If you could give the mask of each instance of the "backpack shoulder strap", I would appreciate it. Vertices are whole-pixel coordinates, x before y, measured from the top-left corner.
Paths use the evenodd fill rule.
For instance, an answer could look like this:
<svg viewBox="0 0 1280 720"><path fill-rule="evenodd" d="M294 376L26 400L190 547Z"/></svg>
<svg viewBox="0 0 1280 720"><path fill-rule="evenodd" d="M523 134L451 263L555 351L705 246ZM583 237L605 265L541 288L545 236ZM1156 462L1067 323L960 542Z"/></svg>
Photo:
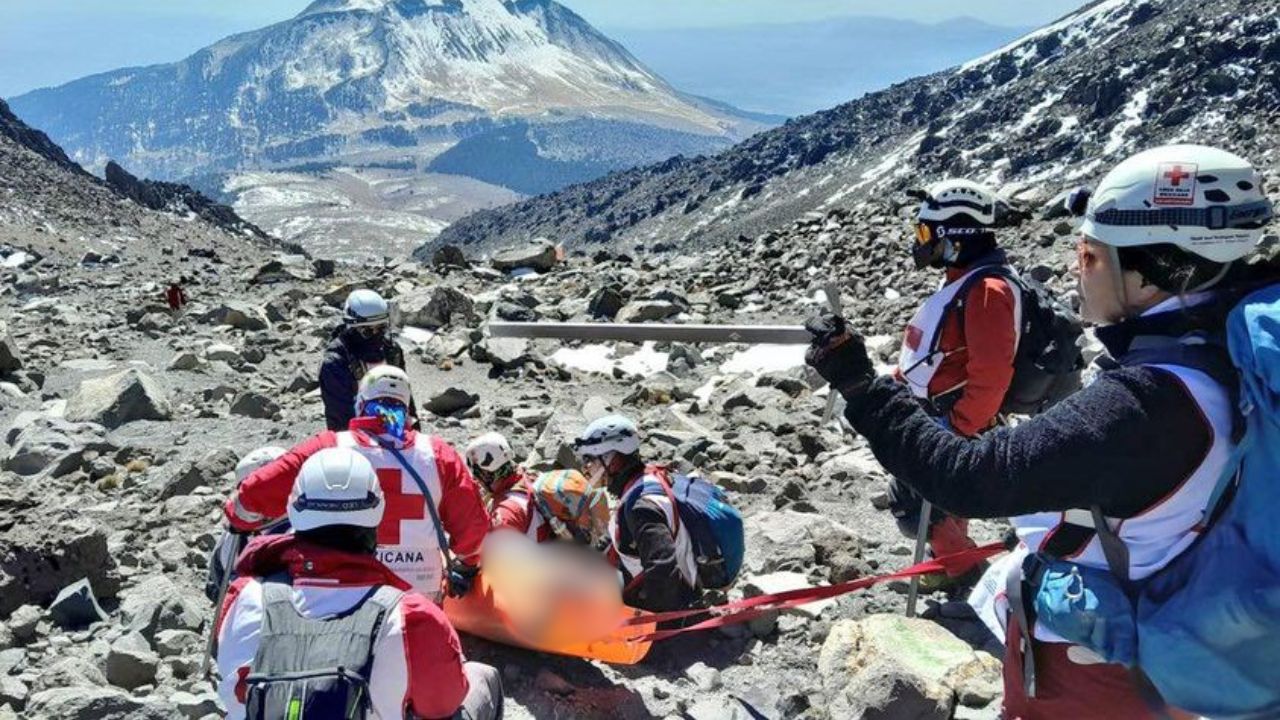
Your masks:
<svg viewBox="0 0 1280 720"><path fill-rule="evenodd" d="M1026 295L1027 288L1020 276L1012 267L1002 263L993 263L975 268L965 277L961 280L961 284L952 298L943 309L939 322L943 324L952 313L965 307L969 294L976 284L988 278L997 277L1004 279L1021 295ZM934 333L931 351L936 351L941 342L943 332L939 331ZM962 331L964 327L964 315L962 311L958 316Z"/></svg>

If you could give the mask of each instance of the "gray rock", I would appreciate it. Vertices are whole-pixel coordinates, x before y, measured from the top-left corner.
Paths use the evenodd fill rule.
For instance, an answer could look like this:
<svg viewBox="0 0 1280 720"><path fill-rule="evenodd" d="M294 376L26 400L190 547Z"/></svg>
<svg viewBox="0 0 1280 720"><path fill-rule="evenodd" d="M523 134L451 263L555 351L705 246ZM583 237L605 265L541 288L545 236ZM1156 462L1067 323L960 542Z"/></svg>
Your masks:
<svg viewBox="0 0 1280 720"><path fill-rule="evenodd" d="M530 357L530 346L528 340L516 338L488 338L483 341L472 346L471 352L472 358L479 362L488 362L502 369L517 367Z"/></svg>
<svg viewBox="0 0 1280 720"><path fill-rule="evenodd" d="M0 537L0 616L7 615L25 603L48 605L66 585L87 577L100 597L115 597L121 587L115 561L108 549L105 532L87 519L77 518L61 522L56 532L49 532L47 527L20 522Z"/></svg>
<svg viewBox="0 0 1280 720"><path fill-rule="evenodd" d="M619 310L616 316L616 321L622 323L632 323L661 321L679 314L685 310L673 302L662 300L642 300L629 303Z"/></svg>
<svg viewBox="0 0 1280 720"><path fill-rule="evenodd" d="M54 418L40 415L31 420L24 429L9 434L10 449L3 463L3 469L27 477L41 475L60 477L81 467L86 453L91 451L104 453L114 451L116 447L107 440L107 430L97 423L72 423L60 418Z"/></svg>
<svg viewBox="0 0 1280 720"><path fill-rule="evenodd" d="M192 720L199 720L205 716L219 712L219 703L217 694L207 690L197 695L179 691L169 696L169 703L175 707L182 717Z"/></svg>
<svg viewBox="0 0 1280 720"><path fill-rule="evenodd" d="M560 254L555 245L545 240L539 240L527 246L505 250L495 254L491 261L491 265L497 270L506 272L523 268L529 268L539 272L547 272L555 268L560 261Z"/></svg>
<svg viewBox="0 0 1280 720"><path fill-rule="evenodd" d="M518 408L513 411L512 416L513 421L522 426L532 428L540 426L549 420L553 413L552 409L544 408Z"/></svg>
<svg viewBox="0 0 1280 720"><path fill-rule="evenodd" d="M204 322L216 325L228 325L238 329L252 331L266 330L269 325L263 310L246 303L233 301L221 304L198 318Z"/></svg>
<svg viewBox="0 0 1280 720"><path fill-rule="evenodd" d="M152 703L136 698L121 690L110 688L86 687L61 687L35 693L30 699L27 710L30 718L45 718L61 720L172 720L172 708L162 704Z"/></svg>
<svg viewBox="0 0 1280 720"><path fill-rule="evenodd" d="M222 447L210 451L194 462L182 469L162 486L158 495L158 500L165 500L175 496L186 495L201 487L211 487L224 475L234 470L238 462L238 457L235 451L228 447Z"/></svg>
<svg viewBox="0 0 1280 720"><path fill-rule="evenodd" d="M468 323L476 318L474 301L466 294L455 288L442 286L434 289L429 298L421 295L413 297L399 303L400 319L406 325L430 328L438 328L461 322Z"/></svg>
<svg viewBox="0 0 1280 720"><path fill-rule="evenodd" d="M280 411L280 406L272 399L260 393L249 391L240 393L233 401L229 411L232 415L243 416L258 419L273 419Z"/></svg>
<svg viewBox="0 0 1280 720"><path fill-rule="evenodd" d="M20 710L25 707L29 694L27 685L15 677L0 675L0 707L7 705Z"/></svg>
<svg viewBox="0 0 1280 720"><path fill-rule="evenodd" d="M167 367L168 370L177 371L193 371L198 369L201 365L200 357L196 353L188 351L184 351L177 354L170 362Z"/></svg>
<svg viewBox="0 0 1280 720"><path fill-rule="evenodd" d="M306 393L318 388L319 384L316 374L311 368L306 367L302 367L295 372L285 387L285 391L289 393Z"/></svg>
<svg viewBox="0 0 1280 720"><path fill-rule="evenodd" d="M611 286L607 286L598 289L590 298L587 311L592 317L600 319L614 319L626 304L626 298L618 288Z"/></svg>
<svg viewBox="0 0 1280 720"><path fill-rule="evenodd" d="M196 653L200 652L204 639L197 633L187 630L177 630L170 629L157 632L155 636L154 647L162 658L168 658Z"/></svg>
<svg viewBox="0 0 1280 720"><path fill-rule="evenodd" d="M213 362L224 362L231 365L237 364L243 361L242 353L234 347L228 344L222 343L216 343L205 348L204 355L207 360Z"/></svg>
<svg viewBox="0 0 1280 720"><path fill-rule="evenodd" d="M0 322L0 375L21 369L23 365L18 348L11 335L6 324Z"/></svg>
<svg viewBox="0 0 1280 720"><path fill-rule="evenodd" d="M169 629L199 632L203 627L207 613L206 602L202 596L198 598L182 590L165 576L154 576L121 593L120 609L125 626L131 631L140 633L149 640L155 638L160 631Z"/></svg>
<svg viewBox="0 0 1280 720"><path fill-rule="evenodd" d="M107 685L106 677L97 665L81 657L71 656L57 661L37 676L31 691L38 693L49 689L67 687L98 687Z"/></svg>
<svg viewBox="0 0 1280 720"><path fill-rule="evenodd" d="M436 394L423 404L424 409L438 416L448 416L472 407L479 401L479 396L459 388L451 387L437 394Z"/></svg>
<svg viewBox="0 0 1280 720"><path fill-rule="evenodd" d="M81 383L78 390L68 401L66 419L73 422L89 421L99 423L111 430L136 420L168 420L172 412L166 391L149 375L134 367L119 373L101 378L86 380Z"/></svg>
<svg viewBox="0 0 1280 720"><path fill-rule="evenodd" d="M467 268L470 264L461 248L455 245L443 245L434 252L431 258L431 265L436 268L451 267Z"/></svg>
<svg viewBox="0 0 1280 720"><path fill-rule="evenodd" d="M108 617L98 604L89 580L85 578L67 586L58 594L49 608L50 617L56 625L65 629L74 629L81 628L106 619Z"/></svg>
<svg viewBox="0 0 1280 720"><path fill-rule="evenodd" d="M113 685L129 690L154 683L159 666L159 657L150 647L147 641L142 635L135 632L124 635L112 644L105 663L105 674L108 681Z"/></svg>
<svg viewBox="0 0 1280 720"><path fill-rule="evenodd" d="M43 614L39 606L30 604L16 608L9 617L7 624L17 642L24 645L33 641L36 637L38 624Z"/></svg>

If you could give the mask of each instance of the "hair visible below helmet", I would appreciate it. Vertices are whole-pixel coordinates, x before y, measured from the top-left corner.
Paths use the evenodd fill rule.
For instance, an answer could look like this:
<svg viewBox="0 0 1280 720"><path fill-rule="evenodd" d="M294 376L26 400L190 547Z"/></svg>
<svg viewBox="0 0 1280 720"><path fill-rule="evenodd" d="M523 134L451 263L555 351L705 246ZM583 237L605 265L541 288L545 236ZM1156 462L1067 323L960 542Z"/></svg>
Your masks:
<svg viewBox="0 0 1280 720"><path fill-rule="evenodd" d="M996 241L994 229L998 196L992 189L967 180L953 179L935 184L925 191L913 192L913 196L921 200L917 215L915 242L911 251L917 268L951 266L964 267L995 249Z"/></svg>
<svg viewBox="0 0 1280 720"><path fill-rule="evenodd" d="M609 415L591 422L574 442L574 449L580 458L603 456L611 452L627 455L638 454L640 447L640 440L638 428L632 420L620 415Z"/></svg>
<svg viewBox="0 0 1280 720"><path fill-rule="evenodd" d="M288 515L294 531L303 532L331 526L347 526L363 528L377 528L382 519L385 505L384 496L373 467L362 454L347 448L329 448L320 451L306 460L297 476L288 501Z"/></svg>
<svg viewBox="0 0 1280 720"><path fill-rule="evenodd" d="M487 485L510 474L514 469L515 462L514 453L507 439L501 433L489 432L476 438L469 443L464 451L465 459L472 474Z"/></svg>
<svg viewBox="0 0 1280 720"><path fill-rule="evenodd" d="M343 309L343 324L348 327L357 327L390 324L390 307L386 300L373 290L361 289L350 293L345 301Z"/></svg>
<svg viewBox="0 0 1280 720"><path fill-rule="evenodd" d="M355 410L358 415L362 415L366 402L377 399L388 399L397 401L408 408L411 401L411 387L409 379L404 370L395 366L383 364L371 368L360 381L355 401Z"/></svg>
<svg viewBox="0 0 1280 720"><path fill-rule="evenodd" d="M252 451L239 460L235 468L235 473L237 485L241 483L250 475L257 470L269 464L285 454L288 450L277 446L263 446Z"/></svg>
<svg viewBox="0 0 1280 720"><path fill-rule="evenodd" d="M1221 149L1197 145L1169 145L1142 152L1120 163L1104 177L1090 197L1080 232L1098 242L1119 249L1167 244L1220 265L1249 256L1263 235L1263 230L1273 217L1273 207L1265 194L1261 174L1245 159Z"/></svg>

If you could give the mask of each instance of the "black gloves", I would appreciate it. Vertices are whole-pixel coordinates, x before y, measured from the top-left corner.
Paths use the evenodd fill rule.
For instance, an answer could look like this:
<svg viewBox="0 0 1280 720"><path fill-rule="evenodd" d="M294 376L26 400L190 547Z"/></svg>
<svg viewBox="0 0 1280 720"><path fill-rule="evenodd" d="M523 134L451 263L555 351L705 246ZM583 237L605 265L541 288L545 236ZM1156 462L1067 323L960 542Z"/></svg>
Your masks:
<svg viewBox="0 0 1280 720"><path fill-rule="evenodd" d="M470 592L479 568L455 560L448 569L447 577L448 585L448 596L456 598L462 597Z"/></svg>
<svg viewBox="0 0 1280 720"><path fill-rule="evenodd" d="M847 398L863 391L876 375L862 337L848 328L844 318L829 313L811 318L804 326L815 338L806 354L806 363L813 368L837 391Z"/></svg>

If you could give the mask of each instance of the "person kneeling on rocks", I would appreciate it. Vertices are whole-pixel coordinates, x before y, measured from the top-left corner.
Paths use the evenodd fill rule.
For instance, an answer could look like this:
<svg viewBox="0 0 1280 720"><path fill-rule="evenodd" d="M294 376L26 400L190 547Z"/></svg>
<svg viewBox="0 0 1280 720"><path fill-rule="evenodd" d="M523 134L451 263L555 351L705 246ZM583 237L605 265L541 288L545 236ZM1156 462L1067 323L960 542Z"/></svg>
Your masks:
<svg viewBox="0 0 1280 720"><path fill-rule="evenodd" d="M238 578L230 588L216 622L219 693L231 720L326 719L368 718L394 720L407 717L494 720L502 716L503 699L500 676L494 667L465 661L457 634L441 610L375 558L379 532L388 504L374 467L359 453L347 448L328 448L307 458L296 478L287 504L293 534L256 537L237 561Z"/></svg>
<svg viewBox="0 0 1280 720"><path fill-rule="evenodd" d="M515 455L509 442L501 433L491 432L474 439L467 447L464 454L473 476L488 491L490 517L494 529L504 528L513 530L540 543L562 538L592 545L605 537L609 514L608 504L603 489L593 485L576 470L557 470L535 476L515 462Z"/></svg>
<svg viewBox="0 0 1280 720"><path fill-rule="evenodd" d="M627 606L658 612L689 607L701 598L696 560L688 528L679 519L679 511L670 492L670 484L664 468L645 464L640 455L640 437L635 423L627 418L615 415L601 418L589 424L574 444L584 472L593 483L604 481L610 494L621 501L610 520L609 535L612 541L610 556L620 568L624 581L623 600Z"/></svg>
<svg viewBox="0 0 1280 720"><path fill-rule="evenodd" d="M425 435L407 427L411 391L407 375L401 369L384 365L373 368L361 381L356 403L356 417L343 432L325 431L299 444L273 462L250 474L224 507L230 525L238 532L258 532L286 514L290 490L306 460L325 448L346 447L364 456L376 469L389 506L377 535L379 559L428 598L439 599L445 584L450 595L461 596L470 590L478 570L481 546L490 525L476 485L457 451L440 437ZM455 559L444 569L442 555L451 549Z"/></svg>

